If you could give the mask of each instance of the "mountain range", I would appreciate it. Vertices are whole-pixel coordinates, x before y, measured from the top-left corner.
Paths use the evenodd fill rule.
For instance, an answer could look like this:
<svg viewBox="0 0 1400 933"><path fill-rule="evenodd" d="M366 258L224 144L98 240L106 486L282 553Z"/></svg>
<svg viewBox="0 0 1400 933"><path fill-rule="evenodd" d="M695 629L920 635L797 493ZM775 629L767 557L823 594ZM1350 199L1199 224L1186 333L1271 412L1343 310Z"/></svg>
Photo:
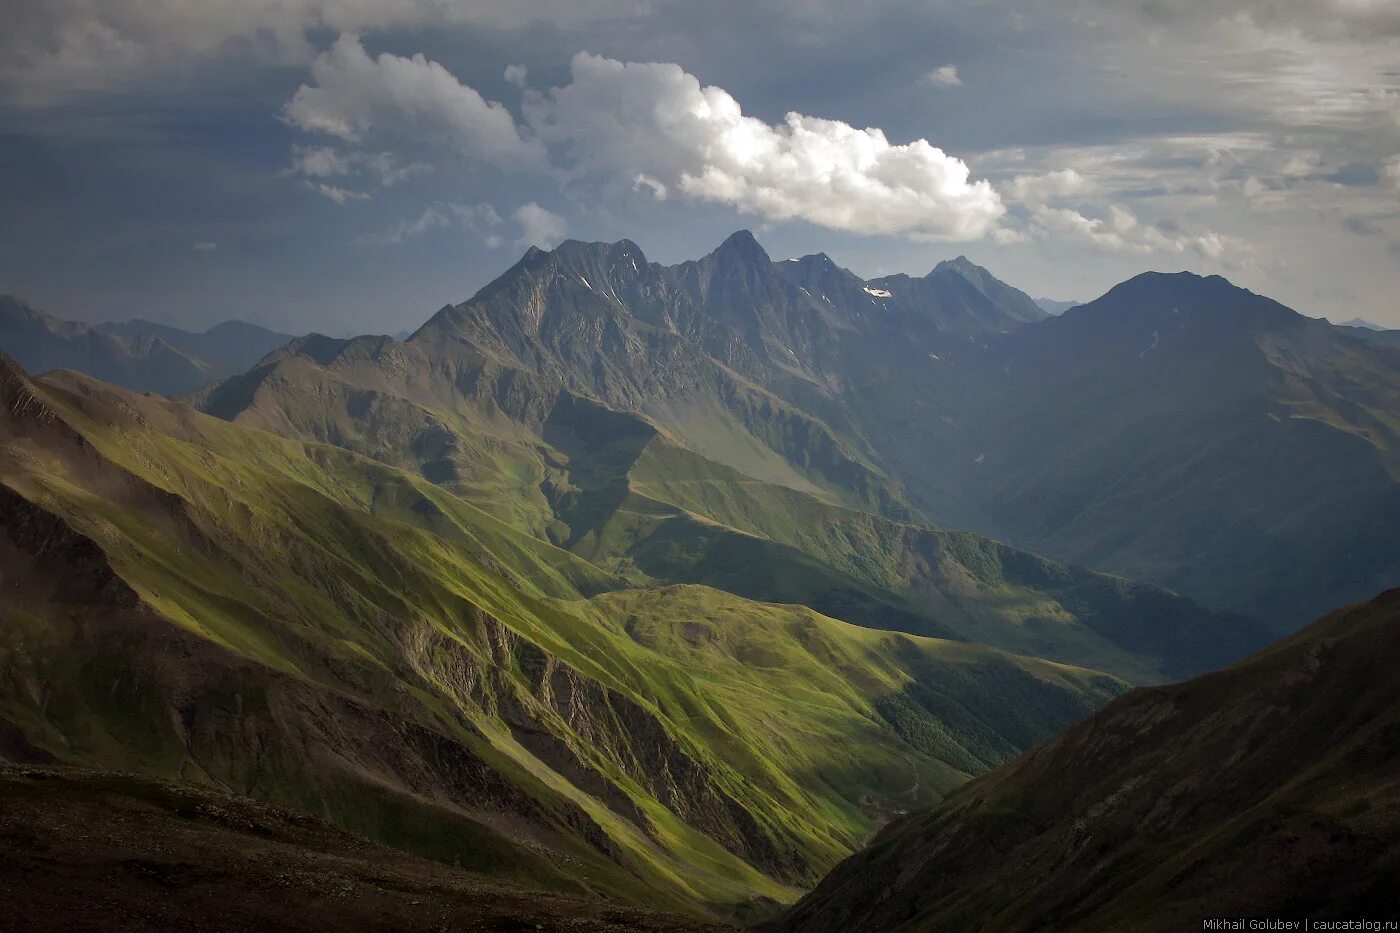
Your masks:
<svg viewBox="0 0 1400 933"><path fill-rule="evenodd" d="M1038 307L1043 311L1051 315L1058 315L1082 303L1083 302L1058 300L1047 298L1034 299Z"/></svg>
<svg viewBox="0 0 1400 933"><path fill-rule="evenodd" d="M130 389L173 395L194 391L219 379L244 371L270 352L293 338L240 320L224 322L200 334L140 319L97 325L60 320L10 296L0 295L0 347L28 370L39 372L55 369L73 369Z"/></svg>
<svg viewBox="0 0 1400 933"><path fill-rule="evenodd" d="M471 375L479 394L501 374L578 394L647 419L693 451L751 477L892 519L974 531L1066 561L1160 584L1219 609L1267 619L1284 631L1339 603L1366 597L1400 574L1400 485L1397 481L1397 349L1304 316L1220 279L1181 274L1140 276L1058 317L1047 318L1031 299L963 259L940 263L928 276L863 280L821 255L773 263L748 233L740 231L703 259L670 267L649 263L635 245L567 242L552 252L534 251L467 302L444 309L402 345L368 337L341 343L317 338L214 391L203 404L210 412L281 431L296 430L405 465L402 451L372 451L340 412L261 411L276 404L258 387L308 367L333 374L344 394L375 393L376 404L396 406L418 389L395 384L443 374L442 360ZM1299 568L1285 578L1259 570L1282 565ZM541 508L533 519L539 531L555 517Z"/></svg>
<svg viewBox="0 0 1400 933"><path fill-rule="evenodd" d="M537 438L500 456L535 445L570 528L598 547L566 550L480 509L445 484L339 447L275 435L63 372L35 381L7 363L0 468L4 544L0 708L9 747L42 759L181 779L316 813L342 827L392 845L534 882L686 908L742 904L755 895L784 900L853 848L890 811L932 800L1123 691L1122 677L1010 653L984 644L850 625L798 605L755 601L744 592L792 586L906 628L928 627L913 593L941 600L951 622L994 634L1036 629L1062 653L1101 658L1127 674L1158 680L1190 657L1182 642L1207 641L1229 623L1171 594L1064 568L966 536L889 542L887 571L910 574L909 596L840 572L834 543L824 559L806 551L639 494L613 506L612 458L630 451L644 422L566 396L545 417L558 446ZM666 444L656 443L650 475L689 487L697 477L665 468ZM734 477L715 490L763 502L764 488ZM630 550L629 535L657 556L634 562L597 557ZM859 513L837 514L831 535L860 534ZM589 436L608 440L602 451L581 444ZM525 429L501 420L498 437Z"/></svg>
<svg viewBox="0 0 1400 933"><path fill-rule="evenodd" d="M57 806L91 809L92 794L69 784L72 767L137 774L109 782L114 800L166 795L164 780L200 786L202 804L266 821L262 807L313 814L327 824L293 846L343 853L348 833L470 875L462 884L538 889L565 900L601 896L714 920L760 920L800 895L893 819L928 806L957 807L974 775L1007 773L1074 733L1074 722L1246 657L1321 607L1371 594L1400 577L1400 354L1210 276L1144 274L1058 316L960 256L922 275L862 279L820 254L777 263L743 230L700 259L666 267L628 241L537 248L466 302L445 307L407 338L270 335L233 325L199 336L148 325L67 326L10 300L0 345L36 362L0 357L0 757L52 770ZM200 361L177 388L134 385L170 360Z"/></svg>
<svg viewBox="0 0 1400 933"><path fill-rule="evenodd" d="M1393 347L1400 346L1400 330L1388 329L1359 318L1357 318L1337 326L1340 329L1354 337L1381 345Z"/></svg>

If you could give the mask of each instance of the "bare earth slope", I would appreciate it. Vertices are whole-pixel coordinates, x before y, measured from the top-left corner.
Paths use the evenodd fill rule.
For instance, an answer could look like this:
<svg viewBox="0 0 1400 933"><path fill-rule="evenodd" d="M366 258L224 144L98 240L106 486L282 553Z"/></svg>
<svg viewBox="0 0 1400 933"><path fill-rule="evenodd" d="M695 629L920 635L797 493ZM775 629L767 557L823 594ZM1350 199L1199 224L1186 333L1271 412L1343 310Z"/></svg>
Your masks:
<svg viewBox="0 0 1400 933"><path fill-rule="evenodd" d="M338 830L321 819L205 789L116 773L0 763L0 931L27 933L42 931L155 933L195 929L209 933L261 933L265 931L462 931L466 933L521 933L534 930L645 931L652 933L719 933L728 927L586 897L550 894L395 851Z"/></svg>

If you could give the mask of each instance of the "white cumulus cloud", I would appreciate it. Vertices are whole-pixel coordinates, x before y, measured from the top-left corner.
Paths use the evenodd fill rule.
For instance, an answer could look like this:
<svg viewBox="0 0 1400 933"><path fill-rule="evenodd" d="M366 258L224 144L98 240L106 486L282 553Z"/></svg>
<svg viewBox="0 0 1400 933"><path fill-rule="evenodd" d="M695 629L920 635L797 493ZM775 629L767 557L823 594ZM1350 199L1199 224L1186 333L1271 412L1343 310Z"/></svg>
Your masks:
<svg viewBox="0 0 1400 933"><path fill-rule="evenodd" d="M287 122L309 132L331 135L355 144L375 136L400 138L406 133L447 147L463 155L511 167L542 165L544 153L536 142L523 138L510 112L500 103L487 101L474 89L461 83L445 67L418 54L410 58L383 53L372 59L355 35L342 34L330 49L318 56L312 66L312 84L303 84L282 110Z"/></svg>
<svg viewBox="0 0 1400 933"><path fill-rule="evenodd" d="M436 143L458 157L489 162L507 169L555 173L568 179L595 175L608 184L649 191L658 201L678 196L723 204L766 221L801 220L831 229L867 234L897 235L917 240L974 240L996 234L1005 209L996 190L986 180L973 180L967 164L922 138L896 145L878 128L857 128L841 121L791 113L776 126L744 114L739 102L721 87L705 86L674 63L626 63L582 52L572 58L570 83L543 93L526 90L521 123L503 104L488 101L437 63L419 56L369 55L356 35L343 35L312 65L312 76L282 109L285 121L305 131L336 137L349 146ZM379 169L382 185L415 167L399 167L392 153L341 152L329 146L304 146L294 151L293 170L314 179L345 175L361 165ZM330 198L344 190L323 185L317 189ZM554 228L547 224L528 228L548 235ZM523 83L523 69L507 73Z"/></svg>
<svg viewBox="0 0 1400 933"><path fill-rule="evenodd" d="M604 173L650 189L656 195L672 190L699 200L723 203L767 221L802 220L827 228L859 233L900 235L919 240L974 240L992 233L1005 208L989 182L971 180L968 165L923 139L894 145L879 128L860 129L840 121L791 113L777 126L744 114L738 101L724 89L705 85L674 63L627 63L581 52L571 60L571 84L526 97L525 117L539 137L562 151L572 174Z"/></svg>

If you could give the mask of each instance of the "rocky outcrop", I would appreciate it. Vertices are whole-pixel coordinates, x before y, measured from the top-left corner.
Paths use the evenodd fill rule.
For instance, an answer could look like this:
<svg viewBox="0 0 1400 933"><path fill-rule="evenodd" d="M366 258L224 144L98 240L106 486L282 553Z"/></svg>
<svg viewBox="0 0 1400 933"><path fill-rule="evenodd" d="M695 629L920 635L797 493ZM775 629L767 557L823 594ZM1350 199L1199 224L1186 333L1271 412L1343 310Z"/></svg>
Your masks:
<svg viewBox="0 0 1400 933"><path fill-rule="evenodd" d="M651 835L652 823L633 795L640 792L660 802L684 821L769 874L795 884L812 882L815 870L789 841L762 824L724 786L737 779L706 760L699 751L686 748L651 710L560 661L480 609L472 609L467 620L481 641L484 657L471 646L443 634L415 626L401 627L399 640L405 663L427 682L447 689L458 702L501 717L521 744L552 768Z"/></svg>

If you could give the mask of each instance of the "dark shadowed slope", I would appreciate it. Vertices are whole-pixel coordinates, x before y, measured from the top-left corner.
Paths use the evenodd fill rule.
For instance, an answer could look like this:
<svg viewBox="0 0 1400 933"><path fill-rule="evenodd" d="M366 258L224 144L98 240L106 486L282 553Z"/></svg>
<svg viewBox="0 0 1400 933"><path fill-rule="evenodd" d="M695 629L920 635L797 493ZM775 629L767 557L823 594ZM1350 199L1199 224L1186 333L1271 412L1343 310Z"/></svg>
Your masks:
<svg viewBox="0 0 1400 933"><path fill-rule="evenodd" d="M1400 914L1400 684L1400 589L1364 604L1337 611L1301 633L1231 668L1183 684L1134 691L1038 748L963 787L941 805L888 826L869 848L838 867L777 926L792 933L846 933L951 930L1197 930L1202 917L1374 917Z"/></svg>
<svg viewBox="0 0 1400 933"><path fill-rule="evenodd" d="M71 933L164 933L175 930L241 933L284 931L365 930L482 933L523 933L536 930L647 931L654 933L715 933L732 928L588 897L543 891L394 851L339 830L315 816L269 807L206 789L119 774L59 768L0 764L0 929L12 933L62 930Z"/></svg>
<svg viewBox="0 0 1400 933"><path fill-rule="evenodd" d="M1400 583L1400 351L1369 343L1213 276L1144 274L1063 315L1009 335L962 374L958 446L930 452L931 473L965 476L964 495L985 513L973 526L1050 557L1159 583L1212 605L1271 621L1286 631L1329 609ZM906 487L917 494L917 480L905 476Z"/></svg>

